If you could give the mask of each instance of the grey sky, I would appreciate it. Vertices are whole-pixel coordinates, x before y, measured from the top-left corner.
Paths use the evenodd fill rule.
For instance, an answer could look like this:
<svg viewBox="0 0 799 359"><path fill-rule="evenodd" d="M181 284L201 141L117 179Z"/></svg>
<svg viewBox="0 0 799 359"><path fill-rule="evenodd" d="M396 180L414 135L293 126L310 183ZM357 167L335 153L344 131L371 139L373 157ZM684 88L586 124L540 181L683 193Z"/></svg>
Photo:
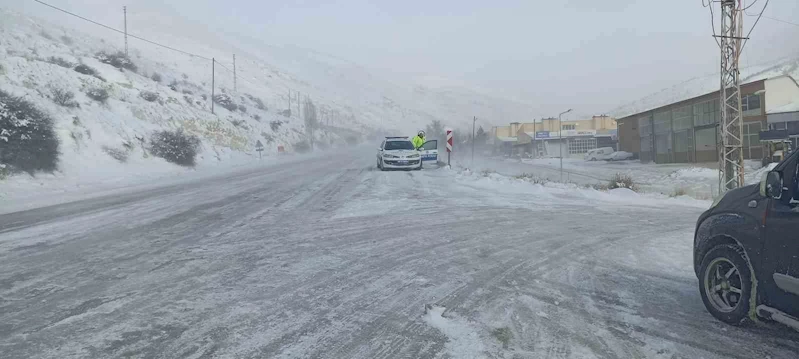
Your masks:
<svg viewBox="0 0 799 359"><path fill-rule="evenodd" d="M691 77L717 71L719 54L711 37L710 16L699 0L654 1L644 0L479 1L475 0L443 1L418 0L348 1L227 0L223 1L88 0L82 1L48 0L54 4L110 21L120 17L109 10L125 4L134 11L158 11L218 32L245 33L274 45L290 44L331 54L371 68L403 75L433 75L451 78L494 90L500 95L521 99L532 104L535 117L553 114L573 106L578 114L600 113ZM753 39L746 49L742 65L759 63L799 53L799 27L762 18L753 34ZM799 19L799 2L792 0L771 0L766 15L786 20ZM29 0L0 0L0 2L37 13L43 13L42 6ZM755 14L766 0L760 0L749 11ZM746 29L754 22L755 17L745 17Z"/></svg>

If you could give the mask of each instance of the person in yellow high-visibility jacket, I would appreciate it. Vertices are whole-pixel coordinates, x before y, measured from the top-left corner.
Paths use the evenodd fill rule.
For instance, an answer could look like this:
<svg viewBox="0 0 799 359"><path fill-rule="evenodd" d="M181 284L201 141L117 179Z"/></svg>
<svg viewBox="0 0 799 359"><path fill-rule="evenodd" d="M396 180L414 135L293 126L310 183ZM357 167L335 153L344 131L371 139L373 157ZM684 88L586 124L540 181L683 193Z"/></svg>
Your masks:
<svg viewBox="0 0 799 359"><path fill-rule="evenodd" d="M412 143L415 149L419 149L425 142L425 132L420 130L416 136L412 138Z"/></svg>

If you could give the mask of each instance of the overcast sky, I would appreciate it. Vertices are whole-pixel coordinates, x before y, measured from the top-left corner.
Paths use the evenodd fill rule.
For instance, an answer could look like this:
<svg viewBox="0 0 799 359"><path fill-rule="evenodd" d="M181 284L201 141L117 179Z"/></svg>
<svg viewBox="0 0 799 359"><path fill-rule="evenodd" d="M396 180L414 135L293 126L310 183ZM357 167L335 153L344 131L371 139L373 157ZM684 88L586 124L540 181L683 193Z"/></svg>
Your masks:
<svg viewBox="0 0 799 359"><path fill-rule="evenodd" d="M234 0L218 1L184 0L159 1L151 0L44 0L107 21L119 20L117 9L124 4L141 15L153 11L217 31L248 34L272 45L290 44L331 54L374 69L404 75L445 77L496 90L497 94L518 98L535 105L542 116L571 107L581 114L599 113L694 76L717 72L719 52L711 36L710 14L699 0L654 1L650 0L568 0L550 1L420 0L342 1ZM799 56L799 27L764 18L757 26L742 60L742 67L792 55ZM771 0L765 12L767 16L799 23L799 0ZM0 0L0 4L42 15L51 11L30 0ZM759 0L748 12L755 15L767 0ZM745 22L747 30L756 18L747 16Z"/></svg>

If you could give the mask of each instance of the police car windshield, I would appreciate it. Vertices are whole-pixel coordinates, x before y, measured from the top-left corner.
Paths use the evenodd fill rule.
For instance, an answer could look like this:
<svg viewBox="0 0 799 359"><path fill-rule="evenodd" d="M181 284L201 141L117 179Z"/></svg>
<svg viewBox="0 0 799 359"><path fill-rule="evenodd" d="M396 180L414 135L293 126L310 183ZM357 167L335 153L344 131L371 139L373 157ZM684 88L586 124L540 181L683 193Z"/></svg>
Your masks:
<svg viewBox="0 0 799 359"><path fill-rule="evenodd" d="M413 150L414 148L413 144L409 141L387 141L385 145L385 150Z"/></svg>

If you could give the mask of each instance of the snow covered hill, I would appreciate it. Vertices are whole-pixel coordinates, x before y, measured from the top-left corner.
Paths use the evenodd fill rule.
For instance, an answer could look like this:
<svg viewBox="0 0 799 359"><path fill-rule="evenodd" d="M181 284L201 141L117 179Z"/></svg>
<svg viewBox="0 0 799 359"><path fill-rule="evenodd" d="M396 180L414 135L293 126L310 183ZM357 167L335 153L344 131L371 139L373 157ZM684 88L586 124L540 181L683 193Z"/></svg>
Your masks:
<svg viewBox="0 0 799 359"><path fill-rule="evenodd" d="M0 90L25 99L52 117L61 143L57 178L70 179L119 177L131 173L180 171L176 167L148 154L145 147L149 137L157 130L181 129L201 138L198 168L228 162L239 163L256 159L255 143L260 140L265 146L265 154L275 153L279 144L290 150L307 139L303 121L298 114L298 100L311 99L317 106L322 127L316 134L315 142L321 147L342 145L353 141L353 133L396 132L409 134L436 119L448 125L471 122L472 115L490 119L522 118L528 105L491 96L486 92L458 86L453 83L402 81L377 76L359 65L309 50L287 47L273 47L238 37L234 43L223 37L186 36L187 30L172 34L163 19L147 24L139 23L136 34L188 52L218 59L213 80L216 95L225 96L230 106L215 105L215 114L211 113L211 61L131 39L129 54L135 68L121 69L112 65L107 57L123 49L121 35L62 14L64 21L56 24L12 10L0 9ZM234 92L231 57L232 51L237 54L238 83ZM75 96L59 105L55 98L70 92ZM108 92L108 100L98 101L91 97L100 92ZM95 75L75 71L79 64L83 72L87 67L96 71ZM127 160L120 162L118 153L124 153Z"/></svg>

